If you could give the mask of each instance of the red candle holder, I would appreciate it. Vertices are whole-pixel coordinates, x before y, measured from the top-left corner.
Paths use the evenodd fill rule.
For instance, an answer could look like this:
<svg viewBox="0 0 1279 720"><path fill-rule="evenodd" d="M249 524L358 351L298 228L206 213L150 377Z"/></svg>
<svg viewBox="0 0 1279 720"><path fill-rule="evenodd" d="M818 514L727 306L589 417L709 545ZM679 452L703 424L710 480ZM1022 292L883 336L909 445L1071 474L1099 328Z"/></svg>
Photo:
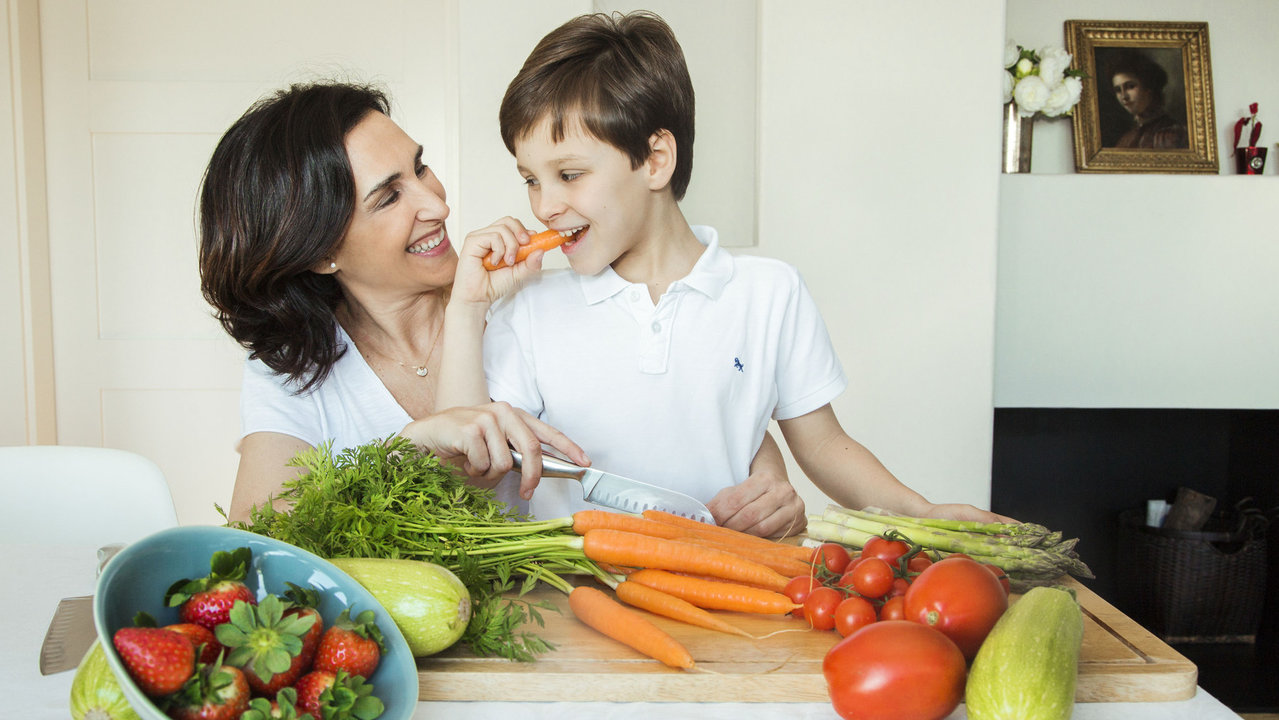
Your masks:
<svg viewBox="0 0 1279 720"><path fill-rule="evenodd" d="M1268 148L1261 146L1252 147L1240 147L1235 149L1235 158L1236 170L1237 174L1258 175L1263 173Z"/></svg>

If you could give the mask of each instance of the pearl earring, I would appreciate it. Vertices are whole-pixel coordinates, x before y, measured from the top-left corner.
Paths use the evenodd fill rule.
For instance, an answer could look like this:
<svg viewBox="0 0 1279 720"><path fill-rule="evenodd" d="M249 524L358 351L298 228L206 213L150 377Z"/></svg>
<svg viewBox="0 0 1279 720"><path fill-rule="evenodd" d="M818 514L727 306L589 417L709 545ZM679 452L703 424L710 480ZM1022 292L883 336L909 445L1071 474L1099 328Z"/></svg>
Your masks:
<svg viewBox="0 0 1279 720"><path fill-rule="evenodd" d="M331 262L330 264L330 268L332 269L336 269L337 267L336 262Z"/></svg>

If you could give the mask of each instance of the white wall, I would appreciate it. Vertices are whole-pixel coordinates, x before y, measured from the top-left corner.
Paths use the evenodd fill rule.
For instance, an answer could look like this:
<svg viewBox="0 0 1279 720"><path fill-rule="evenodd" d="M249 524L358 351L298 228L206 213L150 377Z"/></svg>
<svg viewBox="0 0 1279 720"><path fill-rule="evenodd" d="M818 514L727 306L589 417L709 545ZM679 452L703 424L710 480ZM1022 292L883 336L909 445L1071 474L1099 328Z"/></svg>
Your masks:
<svg viewBox="0 0 1279 720"><path fill-rule="evenodd" d="M1279 157L1270 160L1262 177L1235 176L1230 156L1233 123L1251 101L1259 101L1263 120L1279 116L1279 86L1269 71L1279 65L1279 45L1272 36L1279 25L1279 4L1269 0L1233 0L1217 3L1177 0L1120 9L1099 0L1076 0L1068 8L1026 0L1008 0L1008 36L1024 45L1063 44L1062 25L1067 18L1208 21L1221 173L1215 176L1093 175L1074 174L1070 120L1036 122L1032 175L1001 178L995 386L995 405L1002 407L1124 407L1279 408L1279 225ZM1277 154L1279 119L1261 139Z"/></svg>

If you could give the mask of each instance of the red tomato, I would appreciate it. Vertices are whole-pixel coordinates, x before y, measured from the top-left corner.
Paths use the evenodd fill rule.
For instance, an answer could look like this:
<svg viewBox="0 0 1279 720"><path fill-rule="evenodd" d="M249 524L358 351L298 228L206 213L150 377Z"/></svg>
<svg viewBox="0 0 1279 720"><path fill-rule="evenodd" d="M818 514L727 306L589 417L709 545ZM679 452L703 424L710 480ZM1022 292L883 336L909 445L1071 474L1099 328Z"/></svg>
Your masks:
<svg viewBox="0 0 1279 720"><path fill-rule="evenodd" d="M908 561L907 570L913 573L920 573L934 562L932 558L922 551L913 557Z"/></svg>
<svg viewBox="0 0 1279 720"><path fill-rule="evenodd" d="M853 589L863 597L872 598L879 598L886 594L893 586L894 576L892 565L877 557L871 557L863 560L847 574L852 575Z"/></svg>
<svg viewBox="0 0 1279 720"><path fill-rule="evenodd" d="M813 576L799 576L790 580L783 590L783 594L787 596L792 602L802 606L813 589L822 586ZM804 619L803 607L792 610L792 615Z"/></svg>
<svg viewBox="0 0 1279 720"><path fill-rule="evenodd" d="M921 573L911 585L905 596L905 614L907 619L935 628L952 640L969 661L973 658L985 637L1008 606L1008 598L995 576L974 560L952 556L935 563Z"/></svg>
<svg viewBox="0 0 1279 720"><path fill-rule="evenodd" d="M865 626L877 621L876 611L873 605L864 598L856 596L849 596L841 601L836 608L834 616L836 629L842 637L846 637Z"/></svg>
<svg viewBox="0 0 1279 720"><path fill-rule="evenodd" d="M966 670L964 657L952 642L938 631L918 623L903 621L880 621L864 627L836 644L823 659L823 672L835 711L846 720L939 720L950 714L958 705L963 694Z"/></svg>
<svg viewBox="0 0 1279 720"><path fill-rule="evenodd" d="M910 583L907 579L901 578L895 578L890 589L887 593L888 597L893 597L904 596L909 589Z"/></svg>
<svg viewBox="0 0 1279 720"><path fill-rule="evenodd" d="M1000 583L1006 595L1011 593L1010 580L1005 571L1000 567L990 564L982 563L996 578Z"/></svg>
<svg viewBox="0 0 1279 720"><path fill-rule="evenodd" d="M905 607L904 596L895 596L886 600L879 610L879 620L883 621L890 620L905 620Z"/></svg>
<svg viewBox="0 0 1279 720"><path fill-rule="evenodd" d="M829 630L835 628L835 610L844 598L844 594L838 590L829 587L821 586L813 589L804 603L804 618L806 618L815 630Z"/></svg>
<svg viewBox="0 0 1279 720"><path fill-rule="evenodd" d="M818 547L814 557L814 563L823 565L826 569L839 576L845 571L850 561L849 551L842 545L835 543L824 543Z"/></svg>
<svg viewBox="0 0 1279 720"><path fill-rule="evenodd" d="M910 547L907 543L899 540L889 540L879 536L874 536L867 541L862 551L863 557L878 557L895 566L897 559L909 552Z"/></svg>

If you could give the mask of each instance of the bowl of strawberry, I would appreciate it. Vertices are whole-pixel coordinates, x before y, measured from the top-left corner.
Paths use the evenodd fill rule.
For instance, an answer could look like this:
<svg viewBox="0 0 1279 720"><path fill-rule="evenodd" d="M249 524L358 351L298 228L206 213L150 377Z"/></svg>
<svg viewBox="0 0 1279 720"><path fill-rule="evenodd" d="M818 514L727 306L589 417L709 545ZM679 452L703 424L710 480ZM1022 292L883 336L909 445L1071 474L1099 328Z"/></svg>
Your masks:
<svg viewBox="0 0 1279 720"><path fill-rule="evenodd" d="M416 663L401 632L386 611L363 586L327 560L281 541L228 527L186 526L161 531L131 544L111 559L100 575L94 600L94 619L108 663L138 716L155 720L195 718L256 720L277 717L322 720L408 720L416 708L419 690Z"/></svg>

